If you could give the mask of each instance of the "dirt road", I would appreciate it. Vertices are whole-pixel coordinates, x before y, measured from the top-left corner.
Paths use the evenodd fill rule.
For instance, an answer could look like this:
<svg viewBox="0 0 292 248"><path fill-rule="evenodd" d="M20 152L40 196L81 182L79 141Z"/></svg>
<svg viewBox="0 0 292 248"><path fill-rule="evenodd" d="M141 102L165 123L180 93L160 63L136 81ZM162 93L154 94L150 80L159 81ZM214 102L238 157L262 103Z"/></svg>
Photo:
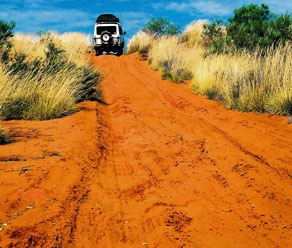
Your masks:
<svg viewBox="0 0 292 248"><path fill-rule="evenodd" d="M152 72L147 63L135 55L118 57L107 55L92 58L93 63L104 73L103 86L105 104L86 102L79 105L80 110L77 114L63 119L41 122L13 121L4 123L13 135L13 143L0 147L0 247L85 247L112 248L161 247L165 248L244 247L292 247L292 125L288 125L287 118L230 111L226 110L218 103L196 95L185 85L180 85L161 80L160 72Z"/></svg>

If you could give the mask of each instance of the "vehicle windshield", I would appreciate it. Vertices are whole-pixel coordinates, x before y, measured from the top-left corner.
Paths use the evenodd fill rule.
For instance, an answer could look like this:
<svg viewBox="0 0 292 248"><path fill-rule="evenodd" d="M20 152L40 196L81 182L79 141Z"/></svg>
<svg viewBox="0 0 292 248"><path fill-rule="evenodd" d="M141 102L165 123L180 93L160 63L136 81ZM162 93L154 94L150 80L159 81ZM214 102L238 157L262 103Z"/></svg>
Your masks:
<svg viewBox="0 0 292 248"><path fill-rule="evenodd" d="M100 34L105 31L110 32L112 34L116 34L117 32L117 27L115 26L98 26L96 29L96 33L99 34Z"/></svg>

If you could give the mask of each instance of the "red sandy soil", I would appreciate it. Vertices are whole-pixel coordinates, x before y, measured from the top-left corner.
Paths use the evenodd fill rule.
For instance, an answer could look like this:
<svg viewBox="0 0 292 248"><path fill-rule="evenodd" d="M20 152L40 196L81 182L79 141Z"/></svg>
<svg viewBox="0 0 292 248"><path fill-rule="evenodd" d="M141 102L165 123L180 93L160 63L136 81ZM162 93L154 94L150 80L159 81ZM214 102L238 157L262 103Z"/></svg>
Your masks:
<svg viewBox="0 0 292 248"><path fill-rule="evenodd" d="M204 97L196 95L185 85L162 81L159 72L152 72L147 63L135 55L117 57L112 55L93 56L92 60L98 70L104 72L103 87L105 104L86 102L79 105L79 112L72 116L60 119L40 122L28 121L9 121L2 123L12 134L13 142L0 148L0 247L73 247L114 248L163 247L167 248L236 247L292 247L292 125L288 125L288 118L225 110L220 103L208 100Z"/></svg>

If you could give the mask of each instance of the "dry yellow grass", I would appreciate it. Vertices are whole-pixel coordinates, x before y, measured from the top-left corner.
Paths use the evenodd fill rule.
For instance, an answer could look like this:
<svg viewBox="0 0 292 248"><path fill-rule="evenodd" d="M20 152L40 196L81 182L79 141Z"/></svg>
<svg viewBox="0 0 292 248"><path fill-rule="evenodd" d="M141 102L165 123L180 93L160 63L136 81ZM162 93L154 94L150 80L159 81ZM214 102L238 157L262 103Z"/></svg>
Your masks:
<svg viewBox="0 0 292 248"><path fill-rule="evenodd" d="M88 66L89 62L89 57L84 56L85 52L89 52L90 40L91 39L89 35L87 35L80 33L74 32L70 32L72 33L66 33L59 35L55 36L61 41L62 46L65 50L69 61L74 63L79 66Z"/></svg>
<svg viewBox="0 0 292 248"><path fill-rule="evenodd" d="M14 45L11 56L16 54L23 53L27 55L25 61L34 63L36 59L40 59L42 64L35 69L18 69L15 71L11 70L9 66L0 63L0 119L35 119L40 120L56 118L72 113L76 108L75 104L87 90L83 87L91 87L93 78L97 76L92 74L90 62L85 55L89 48L89 37L85 35L76 33L67 33L62 35L56 34L51 34L44 37L38 36L34 37L29 35L16 34L12 41ZM60 50L65 50L61 54L51 58L46 58L46 52L51 41ZM82 83L86 80L86 84ZM90 77L90 79L85 78Z"/></svg>
<svg viewBox="0 0 292 248"><path fill-rule="evenodd" d="M202 92L207 94L212 98L220 98L228 108L234 108L245 111L250 111L269 112L281 114L287 114L292 111L291 107L292 95L292 82L291 78L292 72L292 46L288 44L285 46L280 46L276 49L272 48L263 56L261 51L252 54L248 53L244 53L240 55L214 55L205 59L201 59L198 64L193 70L193 85Z"/></svg>
<svg viewBox="0 0 292 248"><path fill-rule="evenodd" d="M181 41L187 44L188 47L196 49L198 51L199 51L203 52L204 50L202 35L203 29L203 25L207 23L207 21L203 20L199 20L195 21L186 26L185 30L183 32L181 37Z"/></svg>
<svg viewBox="0 0 292 248"><path fill-rule="evenodd" d="M32 78L30 73L24 75L17 75L9 76L0 66L0 75L1 79L0 88L0 117L4 118L8 116L13 119L17 119L21 118L28 119L37 119L39 120L50 119L63 116L75 110L75 100L81 86L76 83L81 75L77 73L69 73L69 71L61 70L54 75L46 74L40 77L38 76Z"/></svg>
<svg viewBox="0 0 292 248"><path fill-rule="evenodd" d="M154 70L162 70L164 77L176 82L180 82L187 79L191 79L192 77L190 69L190 65L194 62L195 56L194 57L191 55L194 49L188 47L183 43L179 43L179 38L174 36L168 36L166 37L162 37L154 41L153 46L149 53L148 61L151 65Z"/></svg>
<svg viewBox="0 0 292 248"><path fill-rule="evenodd" d="M188 25L181 37L162 37L155 40L151 45L148 60L154 70L162 70L163 76L166 72L172 74L170 78L179 81L185 79L180 75L185 74L192 76L192 87L198 92L208 95L209 98L221 100L227 108L235 108L244 111L254 111L275 113L285 115L292 115L292 44L271 48L265 53L258 51L252 54L245 52L235 55L211 55L207 57L204 56L205 49L202 44L202 39L201 37L204 21L197 21ZM140 39L136 39L135 47L139 47L139 43Z"/></svg>
<svg viewBox="0 0 292 248"><path fill-rule="evenodd" d="M61 34L54 32L44 33L46 34L36 35L29 35L20 33L16 33L12 40L14 45L13 50L18 53L22 52L28 55L28 59L32 60L36 58L44 59L45 57L46 46L50 40L53 41L56 46L60 47L65 50L66 56L69 61L74 63L79 66L88 66L89 60L84 54L89 51L90 41L90 36L80 33L73 32Z"/></svg>
<svg viewBox="0 0 292 248"><path fill-rule="evenodd" d="M146 53L149 52L149 51L153 45L154 40L154 36L142 31L139 31L138 33L131 38L128 42L126 53L129 54L136 52L142 53Z"/></svg>

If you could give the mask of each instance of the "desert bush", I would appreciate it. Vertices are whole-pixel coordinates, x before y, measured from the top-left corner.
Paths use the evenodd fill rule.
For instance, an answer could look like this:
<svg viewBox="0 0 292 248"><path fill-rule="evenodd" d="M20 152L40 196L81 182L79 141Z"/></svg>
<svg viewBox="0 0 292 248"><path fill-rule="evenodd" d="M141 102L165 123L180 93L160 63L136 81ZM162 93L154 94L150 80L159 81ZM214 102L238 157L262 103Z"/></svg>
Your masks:
<svg viewBox="0 0 292 248"><path fill-rule="evenodd" d="M18 35L12 40L13 47L9 50L8 59L0 64L0 119L35 119L40 120L56 118L73 113L76 109L76 103L88 99L94 100L97 96L96 91L94 87L98 84L99 74L94 71L88 59L85 58L86 49L84 36L79 35L80 46L75 45L76 51L75 56L69 44L71 41L73 47L76 42L76 33L70 42L70 34L64 35L55 35L51 33L41 33L34 37ZM65 45L63 47L62 38L64 41ZM25 45L21 44L22 40ZM26 37L22 39L19 37Z"/></svg>
<svg viewBox="0 0 292 248"><path fill-rule="evenodd" d="M178 35L180 31L179 32L180 28L179 25L174 24L169 21L168 19L160 17L156 18L152 18L146 25L143 29L143 31L150 34L156 36L154 37L169 36Z"/></svg>
<svg viewBox="0 0 292 248"><path fill-rule="evenodd" d="M203 20L197 20L193 22L192 22L188 25L187 25L180 38L180 41L187 45L190 48L194 48L197 50L195 51L202 50L203 50L204 43L203 41L202 34L204 26L207 22Z"/></svg>
<svg viewBox="0 0 292 248"><path fill-rule="evenodd" d="M259 49L268 49L272 46L283 45L287 42L292 42L292 20L291 16L287 14L278 16L270 12L269 7L263 3L261 6L251 4L237 9L234 12L234 16L228 19L228 22L225 29L222 25L222 21L220 20L210 23L204 25L204 29L202 34L207 48L206 55L216 53L233 53L245 51L255 52Z"/></svg>
<svg viewBox="0 0 292 248"><path fill-rule="evenodd" d="M154 41L153 46L149 53L148 61L152 68L156 70L162 70L162 79L169 79L175 82L181 82L192 78L192 74L187 65L187 59L186 59L189 55L189 50L183 43L179 43L178 37L172 36L170 37L162 37Z"/></svg>
<svg viewBox="0 0 292 248"><path fill-rule="evenodd" d="M148 62L154 70L161 70L163 78L178 82L192 78L191 88L199 93L206 94L209 98L222 101L227 108L243 111L252 111L273 113L292 116L292 83L291 79L292 69L291 16L287 15L276 16L270 13L266 5L259 6L249 5L235 11L235 16L230 19L228 26L223 26L221 21L210 23L199 21L189 24L180 37L174 36L164 36L156 37L151 46L149 53ZM137 38L135 46L139 47L139 42ZM251 23L249 27L245 20Z"/></svg>
<svg viewBox="0 0 292 248"><path fill-rule="evenodd" d="M277 46L277 48L272 47L264 52L260 49L253 53L248 52L232 55L213 55L200 60L198 65L193 72L194 77L193 84L196 89L214 99L221 99L227 108L233 108L244 111L250 111L267 112L281 114L291 114L291 93L292 83L291 79L292 67L292 48L289 43L284 46Z"/></svg>
<svg viewBox="0 0 292 248"><path fill-rule="evenodd" d="M79 77L83 76L75 72L63 69L56 73L52 74L45 72L40 72L35 76L29 73L19 74L12 75L2 70L1 70L0 75L3 74L0 86L0 96L1 100L0 107L0 117L3 119L35 119L40 120L56 118L72 113L76 109L75 104L80 97L82 84L78 83Z"/></svg>
<svg viewBox="0 0 292 248"><path fill-rule="evenodd" d="M4 45L8 42L9 38L11 38L13 35L13 30L15 26L15 23L13 22L8 23L2 20L0 20L0 47Z"/></svg>
<svg viewBox="0 0 292 248"><path fill-rule="evenodd" d="M8 133L0 126L0 145L3 144L5 144L10 142L10 138Z"/></svg>
<svg viewBox="0 0 292 248"><path fill-rule="evenodd" d="M13 35L13 32L12 32L15 26L15 23L13 22L8 23L2 20L0 20L0 54L1 62L3 62L8 61L9 57L9 53L11 49L12 45L10 41L10 39Z"/></svg>
<svg viewBox="0 0 292 248"><path fill-rule="evenodd" d="M127 47L126 53L129 54L136 52L139 52L140 54L144 54L149 52L153 44L154 40L154 36L148 33L141 31L140 31L132 37L129 41Z"/></svg>

